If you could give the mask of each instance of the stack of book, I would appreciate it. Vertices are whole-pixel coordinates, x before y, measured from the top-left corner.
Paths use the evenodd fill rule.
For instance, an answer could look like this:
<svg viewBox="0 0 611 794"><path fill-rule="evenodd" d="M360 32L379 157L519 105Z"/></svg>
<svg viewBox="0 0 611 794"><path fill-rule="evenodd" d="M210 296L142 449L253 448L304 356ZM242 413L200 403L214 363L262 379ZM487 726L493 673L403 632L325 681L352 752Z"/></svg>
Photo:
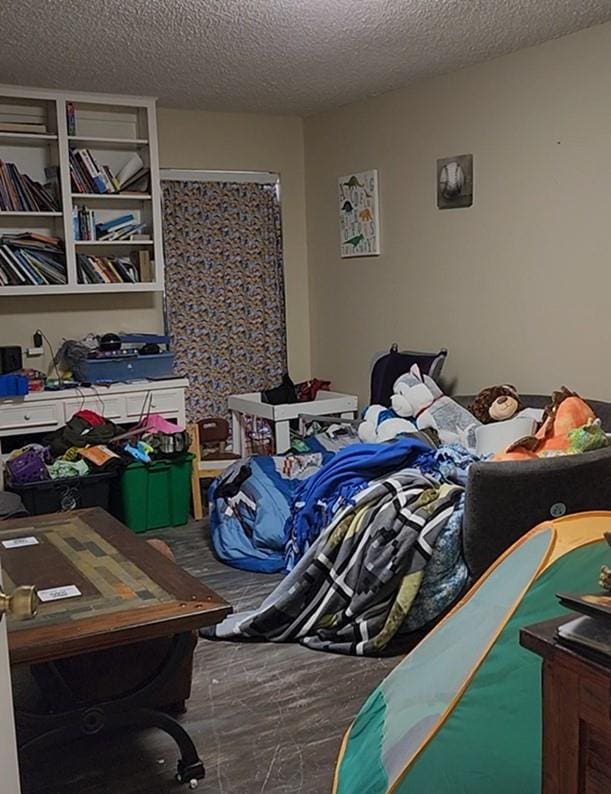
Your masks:
<svg viewBox="0 0 611 794"><path fill-rule="evenodd" d="M74 192L81 193L96 193L100 194L115 193L120 192L120 185L116 177L107 165L99 165L89 149L69 149L71 179Z"/></svg>
<svg viewBox="0 0 611 794"><path fill-rule="evenodd" d="M59 205L51 189L42 185L26 174L20 172L15 164L0 161L0 211L35 212L54 212L59 211Z"/></svg>
<svg viewBox="0 0 611 794"><path fill-rule="evenodd" d="M14 286L66 284L66 269L65 254L59 238L35 233L26 232L22 234L3 235L0 239L0 283L4 286Z"/></svg>
<svg viewBox="0 0 611 794"><path fill-rule="evenodd" d="M146 223L139 223L133 214L128 214L100 223L96 223L94 211L84 206L80 207L74 206L72 215L74 239L78 241L86 240L109 241L115 241L148 238L143 233L146 227Z"/></svg>
<svg viewBox="0 0 611 794"><path fill-rule="evenodd" d="M74 240L96 240L95 218L94 212L86 207L78 207L74 206L72 215Z"/></svg>
<svg viewBox="0 0 611 794"><path fill-rule="evenodd" d="M581 648L605 658L611 659L611 593L607 592L579 595L573 594L558 594L558 598L563 606L583 614L582 615L558 627L557 632L558 638L564 643Z"/></svg>
<svg viewBox="0 0 611 794"><path fill-rule="evenodd" d="M79 270L79 279L81 283L89 284L106 283L131 283L146 282L151 280L152 264L149 251L137 251L130 257L108 257L77 255L77 262Z"/></svg>
<svg viewBox="0 0 611 794"><path fill-rule="evenodd" d="M144 164L141 158L137 153L133 153L119 172L117 177L119 181L121 191L132 192L148 192L150 189L150 170Z"/></svg>
<svg viewBox="0 0 611 794"><path fill-rule="evenodd" d="M135 192L143 192L149 189L149 169L145 167L139 155L133 154L118 174L114 174L108 165L100 165L90 149L70 149L70 171L73 191L79 193L116 194L124 191Z"/></svg>
<svg viewBox="0 0 611 794"><path fill-rule="evenodd" d="M95 224L95 239L102 241L128 240L134 238L135 235L141 235L147 224L137 222L133 214L127 214L101 223ZM86 240L92 238L82 238Z"/></svg>

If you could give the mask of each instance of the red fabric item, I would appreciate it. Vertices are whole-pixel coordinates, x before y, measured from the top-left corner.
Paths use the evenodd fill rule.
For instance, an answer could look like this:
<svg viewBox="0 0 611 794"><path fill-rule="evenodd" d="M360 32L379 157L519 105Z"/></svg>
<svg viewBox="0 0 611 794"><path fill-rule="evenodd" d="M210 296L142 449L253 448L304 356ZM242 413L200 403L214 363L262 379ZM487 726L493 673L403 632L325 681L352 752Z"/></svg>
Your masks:
<svg viewBox="0 0 611 794"><path fill-rule="evenodd" d="M331 381L324 381L316 378L296 385L298 401L303 402L315 400L319 391L323 390L328 391L331 384Z"/></svg>
<svg viewBox="0 0 611 794"><path fill-rule="evenodd" d="M81 418L93 426L97 426L105 424L106 420L100 415L93 411L86 409L84 409L77 412L74 416Z"/></svg>

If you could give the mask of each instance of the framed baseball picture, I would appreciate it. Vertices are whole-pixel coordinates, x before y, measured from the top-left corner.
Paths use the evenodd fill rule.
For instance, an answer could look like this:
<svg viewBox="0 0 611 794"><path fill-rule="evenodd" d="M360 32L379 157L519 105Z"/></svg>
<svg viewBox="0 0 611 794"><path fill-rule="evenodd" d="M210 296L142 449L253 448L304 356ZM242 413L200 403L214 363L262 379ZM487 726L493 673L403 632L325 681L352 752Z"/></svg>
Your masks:
<svg viewBox="0 0 611 794"><path fill-rule="evenodd" d="M437 205L439 209L463 208L473 205L473 155L468 154L437 159Z"/></svg>
<svg viewBox="0 0 611 794"><path fill-rule="evenodd" d="M369 171L354 173L338 178L339 221L340 235L340 254L342 258L380 255L380 247L378 181L378 171L374 169Z"/></svg>

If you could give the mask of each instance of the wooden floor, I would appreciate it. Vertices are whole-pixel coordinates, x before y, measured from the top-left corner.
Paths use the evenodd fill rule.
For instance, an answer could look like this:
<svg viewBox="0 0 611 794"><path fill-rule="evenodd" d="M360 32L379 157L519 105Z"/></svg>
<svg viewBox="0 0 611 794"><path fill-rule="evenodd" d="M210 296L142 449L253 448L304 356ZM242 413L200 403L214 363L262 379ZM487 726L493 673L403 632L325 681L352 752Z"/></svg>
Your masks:
<svg viewBox="0 0 611 794"><path fill-rule="evenodd" d="M220 642L200 640L195 652L193 691L187 714L180 718L195 742L207 768L207 778L198 785L202 794L324 794L330 791L335 761L342 735L368 694L401 659L360 659L311 651L298 645ZM122 734L79 741L72 745L22 760L23 794L157 794L189 790L173 780L177 755L174 743L167 736L153 731L143 734ZM169 529L155 534L170 543L179 564L221 594L239 611L257 605L280 577L240 572L218 563L211 554L203 525L193 523L185 527Z"/></svg>

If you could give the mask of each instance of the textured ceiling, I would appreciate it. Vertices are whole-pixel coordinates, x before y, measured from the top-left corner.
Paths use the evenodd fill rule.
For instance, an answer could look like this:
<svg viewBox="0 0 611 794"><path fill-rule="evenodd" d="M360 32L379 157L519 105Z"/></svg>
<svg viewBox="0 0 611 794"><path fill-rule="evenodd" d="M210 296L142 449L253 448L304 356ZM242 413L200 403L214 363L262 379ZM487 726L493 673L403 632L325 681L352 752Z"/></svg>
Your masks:
<svg viewBox="0 0 611 794"><path fill-rule="evenodd" d="M390 90L417 78L446 72L611 19L611 0L18 0L0 0L2 43L0 50L0 82L159 96L161 105L219 110L306 114Z"/></svg>

